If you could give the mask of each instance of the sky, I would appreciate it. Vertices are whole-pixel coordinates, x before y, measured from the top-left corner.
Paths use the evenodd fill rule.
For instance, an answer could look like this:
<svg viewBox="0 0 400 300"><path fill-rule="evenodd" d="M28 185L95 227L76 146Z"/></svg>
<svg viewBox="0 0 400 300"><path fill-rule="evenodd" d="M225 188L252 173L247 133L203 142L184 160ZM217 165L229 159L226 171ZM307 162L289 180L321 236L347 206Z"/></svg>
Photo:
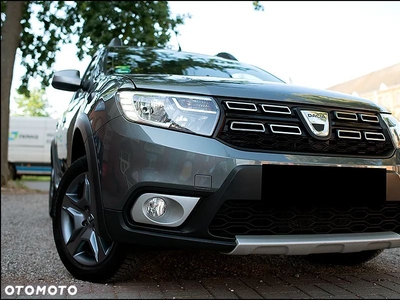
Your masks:
<svg viewBox="0 0 400 300"><path fill-rule="evenodd" d="M214 55L220 52L229 52L240 61L257 66L293 84L325 89L338 84L396 64L400 62L400 1L260 1L265 11L255 11L251 1L169 1L171 15L182 14L190 14L192 18L187 18L184 25L178 27L179 35L171 37L170 45L177 50L179 43L183 51ZM79 69L82 75L90 60L89 56L81 62L76 58L76 48L73 44L63 46L53 67L55 71L66 69ZM71 92L58 91L50 86L45 92L51 106L52 116L58 118L66 108L72 96ZM16 89L24 70L19 65L17 55L12 90ZM16 107L11 94L11 108Z"/></svg>

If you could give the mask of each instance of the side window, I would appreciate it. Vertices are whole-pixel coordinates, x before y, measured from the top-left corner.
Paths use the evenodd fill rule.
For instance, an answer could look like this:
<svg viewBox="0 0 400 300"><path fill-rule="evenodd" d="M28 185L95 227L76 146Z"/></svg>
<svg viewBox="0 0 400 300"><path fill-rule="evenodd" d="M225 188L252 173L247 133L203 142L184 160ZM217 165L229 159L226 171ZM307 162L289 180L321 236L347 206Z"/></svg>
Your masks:
<svg viewBox="0 0 400 300"><path fill-rule="evenodd" d="M93 80L94 76L94 72L96 68L97 61L98 55L94 55L92 59L85 71L85 72L82 78L82 88L75 92L75 93L71 101L71 103L75 101L75 99L79 98L83 92L84 91L89 89L91 85L91 80Z"/></svg>
<svg viewBox="0 0 400 300"><path fill-rule="evenodd" d="M84 74L82 80L84 82L89 80L93 80L94 71L97 63L97 60L98 56L94 56L91 61Z"/></svg>
<svg viewBox="0 0 400 300"><path fill-rule="evenodd" d="M102 58L103 54L102 56L103 51L99 51L101 52L96 53L93 57L82 78L82 90L84 91L88 91L92 89L95 81L95 78L99 75L102 70L103 67L100 62Z"/></svg>

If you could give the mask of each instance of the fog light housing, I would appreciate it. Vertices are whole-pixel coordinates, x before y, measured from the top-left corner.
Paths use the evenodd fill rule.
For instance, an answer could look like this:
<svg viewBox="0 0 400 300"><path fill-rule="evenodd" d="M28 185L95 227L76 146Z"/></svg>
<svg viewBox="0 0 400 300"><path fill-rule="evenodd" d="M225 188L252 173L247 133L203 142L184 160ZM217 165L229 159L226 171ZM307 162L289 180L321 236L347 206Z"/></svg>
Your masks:
<svg viewBox="0 0 400 300"><path fill-rule="evenodd" d="M153 197L155 198L148 199L145 203L146 212L149 218L153 219L157 219L162 217L166 213L167 207L167 205L163 198L157 197Z"/></svg>
<svg viewBox="0 0 400 300"><path fill-rule="evenodd" d="M134 203L130 213L133 221L138 223L147 224L170 227L176 227L181 225L189 215L200 199L200 197L190 197L166 194L150 193L144 193L139 196Z"/></svg>

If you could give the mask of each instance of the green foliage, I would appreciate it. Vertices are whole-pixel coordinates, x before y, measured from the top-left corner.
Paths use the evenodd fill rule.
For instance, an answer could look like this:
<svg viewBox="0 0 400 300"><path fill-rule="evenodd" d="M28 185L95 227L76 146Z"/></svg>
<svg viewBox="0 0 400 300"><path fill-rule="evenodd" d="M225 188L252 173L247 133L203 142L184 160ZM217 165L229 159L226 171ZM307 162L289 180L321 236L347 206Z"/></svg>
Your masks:
<svg viewBox="0 0 400 300"><path fill-rule="evenodd" d="M22 22L21 20L22 27L21 42L19 48L23 58L21 64L27 69L21 80L21 84L18 89L18 93L23 94L29 97L29 91L28 87L29 79L33 77L38 77L42 78L42 88L49 86L50 80L53 74L51 67L55 61L56 52L60 49L60 44L72 43L70 37L74 32L74 23L68 15L71 8L71 4L67 5L65 1L26 1L25 6Z"/></svg>
<svg viewBox="0 0 400 300"><path fill-rule="evenodd" d="M177 31L177 26L183 23L185 16L171 17L167 1L110 1L106 2L90 1L26 1L22 22L22 28L20 48L22 58L22 65L27 69L21 80L21 84L17 92L29 96L28 84L31 77L42 77L42 88L48 87L53 74L52 66L56 55L62 44L72 43L71 36L78 36L77 46L79 50L77 54L80 60L86 55L92 55L98 47L106 46L115 37L120 37L126 44L135 45L164 47L168 42L172 33ZM1 23L2 27L6 17L4 13L7 1L1 1Z"/></svg>
<svg viewBox="0 0 400 300"><path fill-rule="evenodd" d="M50 113L46 110L50 108L47 100L44 95L46 90L36 88L31 91L29 97L23 94L16 97L15 101L18 107L19 113L16 115L31 116L35 116L48 117Z"/></svg>
<svg viewBox="0 0 400 300"><path fill-rule="evenodd" d="M177 27L184 23L185 18L191 18L187 15L171 16L168 1L26 1L23 15L21 39L19 48L22 58L22 64L26 69L17 92L29 98L29 91L28 86L30 78L37 77L42 78L42 88L49 86L53 73L52 66L55 61L55 57L62 44L72 43L71 36L77 36L78 59L83 59L85 55L93 55L98 47L104 47L115 37L119 37L126 45L139 46L166 47L171 35L178 32ZM1 27L6 19L5 12L7 1L1 1ZM257 1L253 1L254 10L264 10L263 6Z"/></svg>
<svg viewBox="0 0 400 300"><path fill-rule="evenodd" d="M264 9L263 5L260 4L260 1L253 1L253 5L255 10L258 11L264 11Z"/></svg>
<svg viewBox="0 0 400 300"><path fill-rule="evenodd" d="M80 37L77 43L78 51L78 56L81 60L85 54L93 55L99 45L106 45L115 37L119 37L125 45L159 47L165 47L177 26L183 23L185 16L170 17L169 7L167 1L111 1L105 2L83 1L77 1L75 11L72 15L76 23L83 22L82 26L77 28L76 34Z"/></svg>

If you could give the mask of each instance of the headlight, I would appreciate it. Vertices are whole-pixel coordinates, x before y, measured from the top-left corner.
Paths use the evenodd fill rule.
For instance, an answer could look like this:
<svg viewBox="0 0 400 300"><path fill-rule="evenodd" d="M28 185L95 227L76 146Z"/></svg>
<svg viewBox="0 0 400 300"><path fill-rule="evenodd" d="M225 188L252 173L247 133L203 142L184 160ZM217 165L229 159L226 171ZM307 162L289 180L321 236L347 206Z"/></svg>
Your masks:
<svg viewBox="0 0 400 300"><path fill-rule="evenodd" d="M215 101L210 97L191 95L167 94L130 91L121 91L117 93L117 101L119 101L120 106L125 117L135 122L171 129L194 133L206 136L211 136L215 128L218 121L220 111Z"/></svg>
<svg viewBox="0 0 400 300"><path fill-rule="evenodd" d="M396 147L400 149L400 122L393 116L389 114L381 114L382 117L385 122L389 128L389 130Z"/></svg>

